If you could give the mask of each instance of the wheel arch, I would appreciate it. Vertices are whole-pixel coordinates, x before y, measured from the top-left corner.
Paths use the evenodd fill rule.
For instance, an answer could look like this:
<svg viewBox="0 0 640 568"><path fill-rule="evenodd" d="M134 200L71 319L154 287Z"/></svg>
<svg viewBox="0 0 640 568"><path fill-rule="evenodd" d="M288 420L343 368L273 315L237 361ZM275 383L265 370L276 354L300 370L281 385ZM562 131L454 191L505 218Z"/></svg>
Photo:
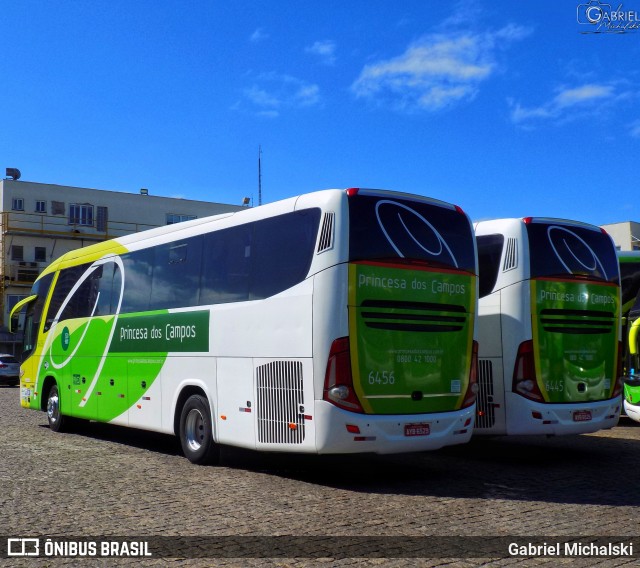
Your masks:
<svg viewBox="0 0 640 568"><path fill-rule="evenodd" d="M212 402L204 389L197 385L188 385L183 387L178 396L174 410L173 417L173 431L176 436L179 436L180 430L180 420L183 407L185 403L189 398L191 396L197 394L207 398L212 415L211 417L212 421L212 427L216 420L213 420L213 407Z"/></svg>
<svg viewBox="0 0 640 568"><path fill-rule="evenodd" d="M58 384L59 391L60 389L57 378L51 375L47 375L43 381L43 385L40 394L40 400L39 402L40 410L45 411L47 410L47 400L52 386Z"/></svg>

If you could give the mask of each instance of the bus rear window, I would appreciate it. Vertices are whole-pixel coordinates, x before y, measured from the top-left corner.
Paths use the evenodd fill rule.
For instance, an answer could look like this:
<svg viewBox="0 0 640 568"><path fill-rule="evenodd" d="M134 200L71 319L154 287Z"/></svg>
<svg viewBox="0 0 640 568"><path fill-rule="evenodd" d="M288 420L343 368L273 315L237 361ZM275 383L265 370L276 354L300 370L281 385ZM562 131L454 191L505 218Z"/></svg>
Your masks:
<svg viewBox="0 0 640 568"><path fill-rule="evenodd" d="M601 231L578 226L549 223L532 222L526 224L528 234L531 263L531 277L584 277L618 283L618 266L616 253L610 237Z"/></svg>
<svg viewBox="0 0 640 568"><path fill-rule="evenodd" d="M350 261L369 260L399 260L423 262L430 265L461 270L475 273L475 244L470 224L466 215L452 207L431 202L390 197L384 198L377 195L364 195L360 193L349 197L350 235L349 255Z"/></svg>

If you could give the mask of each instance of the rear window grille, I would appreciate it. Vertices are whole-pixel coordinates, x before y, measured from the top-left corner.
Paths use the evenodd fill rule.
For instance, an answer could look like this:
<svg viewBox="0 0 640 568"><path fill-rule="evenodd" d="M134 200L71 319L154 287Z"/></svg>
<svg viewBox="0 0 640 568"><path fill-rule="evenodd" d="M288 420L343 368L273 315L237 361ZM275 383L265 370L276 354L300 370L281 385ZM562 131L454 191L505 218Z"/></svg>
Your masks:
<svg viewBox="0 0 640 568"><path fill-rule="evenodd" d="M475 428L489 428L495 425L493 378L492 362L487 359L479 359L478 364L478 388Z"/></svg>
<svg viewBox="0 0 640 568"><path fill-rule="evenodd" d="M324 216L317 251L319 253L329 250L333 247L333 240L335 217L335 213L331 212L324 213Z"/></svg>
<svg viewBox="0 0 640 568"><path fill-rule="evenodd" d="M503 267L503 272L505 272L514 269L518 266L517 238L508 238L505 248L505 253Z"/></svg>

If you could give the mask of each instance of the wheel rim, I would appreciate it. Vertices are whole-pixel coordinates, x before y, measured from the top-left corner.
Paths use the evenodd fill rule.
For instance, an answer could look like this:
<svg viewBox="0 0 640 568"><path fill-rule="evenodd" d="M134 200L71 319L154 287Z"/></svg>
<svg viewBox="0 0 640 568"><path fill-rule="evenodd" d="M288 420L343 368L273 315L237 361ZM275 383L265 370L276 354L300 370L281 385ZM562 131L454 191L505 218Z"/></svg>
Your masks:
<svg viewBox="0 0 640 568"><path fill-rule="evenodd" d="M59 399L57 391L51 393L48 399L47 404L47 415L50 422L53 423L57 422L59 415Z"/></svg>
<svg viewBox="0 0 640 568"><path fill-rule="evenodd" d="M186 417L185 426L185 440L190 450L196 452L201 448L204 441L205 433L204 422L204 418L201 412L197 409L191 409Z"/></svg>

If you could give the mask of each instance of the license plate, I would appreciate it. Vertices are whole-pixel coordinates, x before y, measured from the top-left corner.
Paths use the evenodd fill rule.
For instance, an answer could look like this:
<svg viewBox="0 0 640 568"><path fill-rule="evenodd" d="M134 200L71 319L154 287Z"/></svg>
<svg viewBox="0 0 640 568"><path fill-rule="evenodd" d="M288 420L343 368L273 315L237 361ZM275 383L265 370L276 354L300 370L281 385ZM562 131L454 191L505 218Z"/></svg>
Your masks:
<svg viewBox="0 0 640 568"><path fill-rule="evenodd" d="M578 410L580 411L575 411L573 414L573 421L576 422L591 421L592 419L592 414L590 410Z"/></svg>
<svg viewBox="0 0 640 568"><path fill-rule="evenodd" d="M404 424L404 434L406 437L415 436L426 436L430 434L430 423L414 423L410 424Z"/></svg>

